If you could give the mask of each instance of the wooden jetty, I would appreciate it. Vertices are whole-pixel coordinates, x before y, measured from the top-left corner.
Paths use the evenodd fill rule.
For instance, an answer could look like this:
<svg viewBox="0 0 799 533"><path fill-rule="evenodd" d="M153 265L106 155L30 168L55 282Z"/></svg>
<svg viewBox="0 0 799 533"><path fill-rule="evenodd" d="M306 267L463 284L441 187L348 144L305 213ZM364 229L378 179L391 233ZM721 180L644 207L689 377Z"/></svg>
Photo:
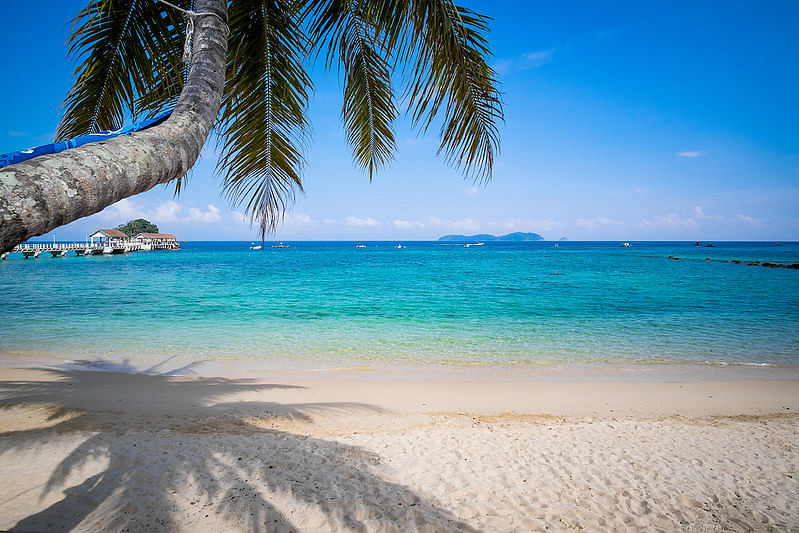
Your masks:
<svg viewBox="0 0 799 533"><path fill-rule="evenodd" d="M75 256L90 255L102 255L123 254L142 250L142 245L138 243L123 242L110 244L98 243L91 244L81 243L47 243L25 244L17 246L9 252L2 254L1 259L6 259L10 253L22 253L25 259L32 258L37 259L43 254L49 253L54 257L65 257L68 252L73 252Z"/></svg>
<svg viewBox="0 0 799 533"><path fill-rule="evenodd" d="M5 260L12 253L21 253L25 259L32 258L37 259L43 254L49 254L53 257L64 257L71 251L75 256L96 255L108 255L125 254L138 251L163 250L175 250L180 249L180 245L175 236L171 234L151 233L140 233L130 238L119 230L111 229L99 229L87 237L91 238L83 243L72 242L62 243L32 243L18 245L9 252L1 254L0 259Z"/></svg>

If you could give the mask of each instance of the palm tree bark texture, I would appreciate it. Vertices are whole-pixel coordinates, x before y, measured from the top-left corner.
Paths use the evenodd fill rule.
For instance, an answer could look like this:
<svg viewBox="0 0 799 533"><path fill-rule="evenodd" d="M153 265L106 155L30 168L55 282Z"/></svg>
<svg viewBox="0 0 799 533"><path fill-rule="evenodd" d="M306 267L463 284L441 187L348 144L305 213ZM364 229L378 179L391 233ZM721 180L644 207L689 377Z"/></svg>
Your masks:
<svg viewBox="0 0 799 533"><path fill-rule="evenodd" d="M163 123L143 131L37 158L0 170L0 253L9 251L18 244L76 219L95 213L120 200L181 177L194 165L219 113L224 90L228 31L226 24L228 9L226 0L197 0L196 13L215 13L199 16L196 20L190 73L172 115Z"/></svg>

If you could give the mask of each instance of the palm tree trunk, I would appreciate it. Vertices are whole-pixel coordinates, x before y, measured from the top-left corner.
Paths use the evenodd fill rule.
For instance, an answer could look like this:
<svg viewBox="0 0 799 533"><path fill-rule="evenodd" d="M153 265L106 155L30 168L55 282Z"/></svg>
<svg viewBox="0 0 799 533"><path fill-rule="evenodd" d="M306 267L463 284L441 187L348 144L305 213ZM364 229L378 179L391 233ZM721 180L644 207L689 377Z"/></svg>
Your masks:
<svg viewBox="0 0 799 533"><path fill-rule="evenodd" d="M221 19L227 20L227 0L198 0L196 11L218 13L221 18L209 15L200 17L195 21L194 48L189 76L173 113L164 123L143 131L37 158L0 170L0 253L10 251L15 245L67 223L95 213L120 200L183 176L193 166L208 136L220 109L224 86L227 44L227 26Z"/></svg>

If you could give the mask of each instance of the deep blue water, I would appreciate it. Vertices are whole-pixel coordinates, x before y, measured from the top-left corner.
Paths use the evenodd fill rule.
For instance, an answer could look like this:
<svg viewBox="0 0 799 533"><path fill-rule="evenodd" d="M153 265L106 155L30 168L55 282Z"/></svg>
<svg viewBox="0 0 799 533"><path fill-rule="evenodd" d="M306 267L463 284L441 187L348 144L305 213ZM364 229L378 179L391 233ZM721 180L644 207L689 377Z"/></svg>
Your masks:
<svg viewBox="0 0 799 533"><path fill-rule="evenodd" d="M733 264L723 260L799 262L799 243L716 243L716 248L697 248L691 243L635 243L628 249L617 243L569 242L491 243L478 247L427 242L406 242L406 248L396 249L393 242L369 243L359 250L353 242L291 242L291 248L250 251L246 242L190 242L177 252L141 252L123 256L107 256L25 259L14 255L0 264L0 352L49 352L75 358L153 358L173 356L256 359L270 363L368 364L381 362L524 363L614 362L635 363L693 362L763 364L799 364L799 271Z"/></svg>

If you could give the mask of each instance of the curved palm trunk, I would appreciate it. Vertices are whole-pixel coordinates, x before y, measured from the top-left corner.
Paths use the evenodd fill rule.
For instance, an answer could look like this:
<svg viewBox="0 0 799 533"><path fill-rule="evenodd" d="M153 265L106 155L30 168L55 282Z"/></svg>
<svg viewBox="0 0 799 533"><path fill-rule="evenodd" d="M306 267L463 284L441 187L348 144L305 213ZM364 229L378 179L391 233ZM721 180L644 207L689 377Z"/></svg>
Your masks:
<svg viewBox="0 0 799 533"><path fill-rule="evenodd" d="M220 109L224 86L227 43L227 29L225 24L216 16L203 16L196 19L191 70L174 112L166 122L143 131L37 158L0 170L0 253L11 250L15 245L67 223L95 213L120 200L183 176L194 164L208 136ZM217 13L227 21L227 0L198 0L196 11Z"/></svg>

